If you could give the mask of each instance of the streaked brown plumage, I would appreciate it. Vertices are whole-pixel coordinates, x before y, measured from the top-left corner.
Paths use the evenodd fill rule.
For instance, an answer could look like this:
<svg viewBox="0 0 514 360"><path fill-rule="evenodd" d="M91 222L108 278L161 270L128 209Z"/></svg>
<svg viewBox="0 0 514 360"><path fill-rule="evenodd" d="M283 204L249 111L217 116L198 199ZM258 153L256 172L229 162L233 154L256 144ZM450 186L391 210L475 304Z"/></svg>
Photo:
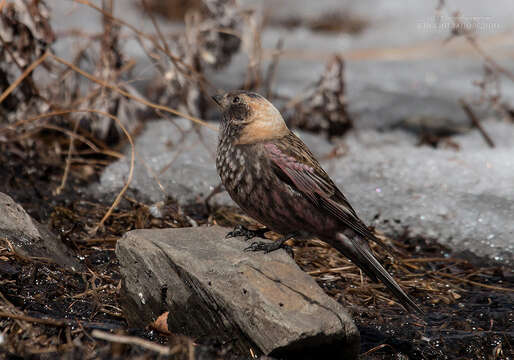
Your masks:
<svg viewBox="0 0 514 360"><path fill-rule="evenodd" d="M359 218L343 194L335 185L307 147L297 136L288 129L279 111L268 101L258 94L244 91L234 91L213 97L223 112L223 119L220 130L216 162L218 173L226 189L232 198L246 213L271 229L287 237L292 234L304 236L315 236L331 245L351 260L375 281L381 280L398 299L405 308L422 313L422 311L400 287L375 258L370 250L368 239L381 243Z"/></svg>

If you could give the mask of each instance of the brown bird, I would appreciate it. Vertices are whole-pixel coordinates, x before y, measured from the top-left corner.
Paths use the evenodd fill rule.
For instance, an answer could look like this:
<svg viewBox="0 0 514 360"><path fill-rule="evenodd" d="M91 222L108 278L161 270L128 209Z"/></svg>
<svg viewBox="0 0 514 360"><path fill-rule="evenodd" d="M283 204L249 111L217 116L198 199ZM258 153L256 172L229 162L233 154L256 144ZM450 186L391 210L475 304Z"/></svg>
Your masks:
<svg viewBox="0 0 514 360"><path fill-rule="evenodd" d="M358 266L375 281L379 280L383 282L407 310L424 313L403 290L372 254L367 240L371 240L383 245L360 219L344 195L335 185L307 147L297 136L288 129L280 113L268 100L256 93L244 91L233 91L212 97L222 110L223 118L220 129L216 161L217 170L223 184L233 200L250 216L284 237L279 241L267 245L263 243L254 243L251 250L263 250L267 252L277 249L289 238L314 236L331 245Z"/></svg>

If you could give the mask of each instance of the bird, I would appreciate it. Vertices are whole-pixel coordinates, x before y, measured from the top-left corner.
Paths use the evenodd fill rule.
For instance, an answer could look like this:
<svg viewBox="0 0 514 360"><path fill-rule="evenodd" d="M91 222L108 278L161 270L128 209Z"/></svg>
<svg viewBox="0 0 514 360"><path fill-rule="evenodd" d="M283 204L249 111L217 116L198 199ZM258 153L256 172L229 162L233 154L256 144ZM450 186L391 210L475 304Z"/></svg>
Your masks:
<svg viewBox="0 0 514 360"><path fill-rule="evenodd" d="M241 90L235 90L212 96L222 115L219 129L216 156L216 168L222 183L232 199L248 215L272 230L282 235L281 239L271 243L254 243L250 250L272 251L282 247L283 243L292 237L301 238L315 237L330 245L349 259L374 281L380 280L398 300L407 311L423 314L423 310L411 299L374 256L368 242L373 241L385 246L362 221L347 199L324 170L304 142L288 128L279 110L269 101L258 93ZM242 234L236 231L228 234L230 236Z"/></svg>

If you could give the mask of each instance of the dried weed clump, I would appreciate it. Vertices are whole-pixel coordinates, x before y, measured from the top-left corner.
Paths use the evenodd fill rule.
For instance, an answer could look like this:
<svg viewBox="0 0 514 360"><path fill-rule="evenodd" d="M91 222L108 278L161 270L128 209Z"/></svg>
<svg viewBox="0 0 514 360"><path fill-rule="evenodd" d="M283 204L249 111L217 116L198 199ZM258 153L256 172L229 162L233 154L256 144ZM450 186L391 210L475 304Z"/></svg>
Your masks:
<svg viewBox="0 0 514 360"><path fill-rule="evenodd" d="M352 128L353 124L352 119L347 110L347 106L344 75L344 60L339 56L335 56L327 63L325 71L322 75L321 79L303 96L296 99L290 106L294 108L294 114L291 118L290 122L292 126L314 132L321 132L326 134L331 137L336 137L342 135Z"/></svg>
<svg viewBox="0 0 514 360"><path fill-rule="evenodd" d="M21 118L40 114L48 111L49 105L46 92L38 86L37 80L32 73L26 75L23 82L17 82L24 72L47 51L56 39L49 22L50 10L43 1L33 2L17 0L19 1L4 3L0 13L0 89L2 93L0 97L0 124L10 124ZM9 88L13 89L9 93L5 92Z"/></svg>
<svg viewBox="0 0 514 360"><path fill-rule="evenodd" d="M240 36L242 20L242 13L236 4L235 0L204 0L192 6L184 15L185 29L183 33L172 35L171 42L164 37L151 12L149 12L158 34L159 42L151 44L148 53L156 53L159 47L163 46L165 56L155 56L155 64L160 73L160 77L154 78L149 89L150 98L160 104L169 106L198 117L203 117L210 101L208 95L214 92L213 87L205 78L204 72L209 69L218 69L227 65L233 56L239 49L241 41Z"/></svg>

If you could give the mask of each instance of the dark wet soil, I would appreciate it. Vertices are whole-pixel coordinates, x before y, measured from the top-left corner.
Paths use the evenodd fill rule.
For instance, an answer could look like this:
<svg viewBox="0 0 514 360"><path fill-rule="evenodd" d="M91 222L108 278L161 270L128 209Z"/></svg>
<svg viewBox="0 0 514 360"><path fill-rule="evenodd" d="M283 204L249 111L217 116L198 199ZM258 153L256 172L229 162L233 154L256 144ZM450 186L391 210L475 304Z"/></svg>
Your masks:
<svg viewBox="0 0 514 360"><path fill-rule="evenodd" d="M99 233L91 237L88 232L101 218L109 206L92 200L84 189L96 176L86 179L79 177L80 169L73 169L64 192L56 197L52 192L60 183L63 171L62 161L52 161L40 151L15 151L9 146L0 144L0 172L5 180L0 183L0 191L10 195L38 220L49 225L89 269L85 272L72 272L47 261L16 256L5 243L0 245L0 312L20 315L24 319L0 316L0 334L3 338L0 348L0 358L11 359L136 359L165 358L135 345L121 345L93 338L90 333L95 330L135 336L161 344L177 343L178 336L164 336L150 329L133 329L128 327L119 304L120 272L114 249L117 239L126 231L137 228L190 226L187 215L201 223L214 222L232 226L236 217L229 217L230 209L206 209L203 205L181 210L170 200L164 219L153 218L145 205L127 197ZM420 279L415 285L409 286L410 294L418 301L426 313L424 320L410 315L387 298L387 293L363 279L362 286L358 271L312 274L324 290L351 310L361 333L361 359L514 359L514 293L501 289L514 289L513 269L497 266L480 268L450 256L445 248L424 239L413 239L406 236L395 254L399 262L384 258L386 267L407 285L414 279ZM325 248L314 244L294 244L295 257L304 270L310 272L347 265ZM198 340L196 359L224 358L228 359L249 358L231 351L230 341L221 343L213 339ZM187 345L177 345L177 355L171 358L188 358ZM41 319L54 319L56 324L43 324L26 317ZM401 261L410 258L435 260L406 263Z"/></svg>
<svg viewBox="0 0 514 360"><path fill-rule="evenodd" d="M423 266L423 280L410 293L426 313L422 318L407 314L398 306L384 306L362 296L358 293L355 297L346 295L354 285L349 286L343 275L333 280L325 281L321 278L317 278L319 285L328 293L350 309L361 334L361 359L511 359L514 355L514 292L513 270L500 266L479 268L461 259L453 259L446 248L434 242L421 239L406 238L401 241L405 246L404 250L406 254L410 254L410 260L432 259L428 263L420 262ZM386 268L400 279L404 287L410 288L405 281L406 276L413 276L421 269L415 269L412 274L399 274L395 267L385 259ZM300 258L300 265L308 272L316 268L311 265L306 266ZM402 255L395 254L397 259ZM478 282L480 286L471 282Z"/></svg>

